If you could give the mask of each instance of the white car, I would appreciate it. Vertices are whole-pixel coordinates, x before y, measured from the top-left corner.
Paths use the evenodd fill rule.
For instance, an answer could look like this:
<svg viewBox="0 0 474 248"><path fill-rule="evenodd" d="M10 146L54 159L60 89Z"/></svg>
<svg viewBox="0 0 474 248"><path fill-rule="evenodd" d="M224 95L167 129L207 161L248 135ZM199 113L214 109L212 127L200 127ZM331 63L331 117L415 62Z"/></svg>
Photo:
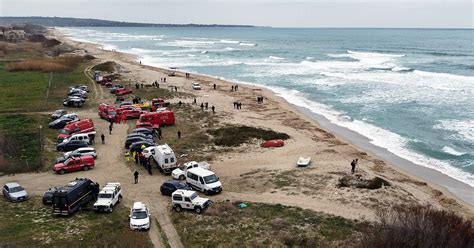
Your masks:
<svg viewBox="0 0 474 248"><path fill-rule="evenodd" d="M177 212L179 212L183 209L193 210L197 213L199 214L209 206L212 202L207 198L203 198L198 196L198 195L195 191L189 190L176 190L176 191L172 193L172 205L173 209Z"/></svg>
<svg viewBox="0 0 474 248"><path fill-rule="evenodd" d="M11 182L6 184L5 184L3 188L3 194L6 198L12 202L17 202L24 201L30 198L29 197L29 196L25 189L16 182Z"/></svg>
<svg viewBox="0 0 474 248"><path fill-rule="evenodd" d="M121 184L119 183L107 183L98 194L98 198L96 202L94 203L93 208L96 212L101 212L99 211L106 212L104 211L111 212L112 212L115 205L121 202L122 198L122 191Z"/></svg>
<svg viewBox="0 0 474 248"><path fill-rule="evenodd" d="M130 217L130 228L133 230L149 230L150 228L150 214L148 209L144 203L140 202L135 202L130 212L129 219Z"/></svg>
<svg viewBox="0 0 474 248"><path fill-rule="evenodd" d="M199 167L209 170L210 168L209 164L206 162L200 162L192 161L186 163L180 168L178 168L172 171L172 177L175 179L180 180L184 180L186 177L186 173L188 169Z"/></svg>
<svg viewBox="0 0 474 248"><path fill-rule="evenodd" d="M196 82L192 84L192 89L195 90L201 90L201 87L199 83Z"/></svg>
<svg viewBox="0 0 474 248"><path fill-rule="evenodd" d="M97 158L97 154L94 148L92 147L81 147L83 148L79 148L73 151L67 152L64 155L65 158L68 158L69 156L70 155L74 153L74 154L79 153L82 155L90 155L94 157L95 158Z"/></svg>

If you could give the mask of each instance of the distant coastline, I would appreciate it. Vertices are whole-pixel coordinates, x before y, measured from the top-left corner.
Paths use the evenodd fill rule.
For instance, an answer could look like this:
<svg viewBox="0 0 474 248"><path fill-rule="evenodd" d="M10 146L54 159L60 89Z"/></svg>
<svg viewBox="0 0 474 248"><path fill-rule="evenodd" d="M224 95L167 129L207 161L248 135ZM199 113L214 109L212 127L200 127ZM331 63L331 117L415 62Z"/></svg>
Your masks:
<svg viewBox="0 0 474 248"><path fill-rule="evenodd" d="M20 17L0 16L0 25L9 25L32 24L44 26L69 27L228 27L233 28L237 27L242 28L252 28L258 26L246 25L236 25L214 24L172 24L150 23L146 23L124 22L105 20L95 19L77 18L61 17L42 17L38 16L24 17Z"/></svg>

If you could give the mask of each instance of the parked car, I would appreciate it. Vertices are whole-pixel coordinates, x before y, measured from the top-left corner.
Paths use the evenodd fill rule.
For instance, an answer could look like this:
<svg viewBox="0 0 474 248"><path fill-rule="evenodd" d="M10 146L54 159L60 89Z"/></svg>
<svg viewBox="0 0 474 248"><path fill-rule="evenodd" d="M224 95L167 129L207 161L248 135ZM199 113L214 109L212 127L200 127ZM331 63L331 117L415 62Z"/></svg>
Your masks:
<svg viewBox="0 0 474 248"><path fill-rule="evenodd" d="M54 120L57 119L66 114L67 114L67 111L63 109L59 109L59 110L54 111L52 115L51 114L51 118Z"/></svg>
<svg viewBox="0 0 474 248"><path fill-rule="evenodd" d="M115 95L121 96L122 95L131 94L132 92L132 90L131 89L123 88L119 88L121 89L118 89L115 91Z"/></svg>
<svg viewBox="0 0 474 248"><path fill-rule="evenodd" d="M58 142L69 142L73 140L78 140L85 141L89 144L91 144L91 139L89 135L90 134L84 133L76 133L74 134L73 134L69 137L61 140Z"/></svg>
<svg viewBox="0 0 474 248"><path fill-rule="evenodd" d="M48 127L51 128L55 129L59 129L63 128L68 124L75 121L79 121L79 117L75 114L66 114L56 119L48 124Z"/></svg>
<svg viewBox="0 0 474 248"><path fill-rule="evenodd" d="M160 190L162 195L167 195L171 196L173 192L174 192L177 190L192 190L192 189L188 184L175 180L168 180L161 185Z"/></svg>
<svg viewBox="0 0 474 248"><path fill-rule="evenodd" d="M66 155L66 154L60 157L56 158L55 162L56 164L61 163L62 163L68 159L74 157L80 157L84 155L80 153L79 153L72 151L74 152L68 152L68 155Z"/></svg>
<svg viewBox="0 0 474 248"><path fill-rule="evenodd" d="M99 190L99 185L89 179L85 178L76 178L74 181L70 182L65 186L60 188L53 192L52 203L53 213L57 215L69 215L74 213L79 210L83 207L96 200Z"/></svg>
<svg viewBox="0 0 474 248"><path fill-rule="evenodd" d="M125 142L125 148L128 149L129 149L130 145L133 143L141 141L147 141L147 140L151 142L153 142L153 140L152 139L148 139L140 136L134 136L130 137L127 137L126 141Z"/></svg>
<svg viewBox="0 0 474 248"><path fill-rule="evenodd" d="M195 191L189 190L176 190L176 191L172 193L172 208L177 212L181 212L182 209L194 210L196 213L200 214L204 210L212 203L209 199L200 197L198 195Z"/></svg>
<svg viewBox="0 0 474 248"><path fill-rule="evenodd" d="M63 101L63 105L69 107L82 107L85 101L83 98L68 98Z"/></svg>
<svg viewBox="0 0 474 248"><path fill-rule="evenodd" d="M136 108L132 109L126 109L121 111L121 114L126 115L124 116L128 119L135 119L139 118L141 114L146 113L139 108Z"/></svg>
<svg viewBox="0 0 474 248"><path fill-rule="evenodd" d="M58 163L54 165L53 170L55 172L62 175L66 173L66 172L70 172L82 170L86 171L93 168L95 166L95 162L93 157L89 155L84 155L86 156L76 157L72 157L68 159L62 163Z"/></svg>
<svg viewBox="0 0 474 248"><path fill-rule="evenodd" d="M133 230L149 230L150 226L150 217L151 215L148 209L144 203L140 202L135 202L132 208L131 208L129 217L130 219L130 228Z"/></svg>
<svg viewBox="0 0 474 248"><path fill-rule="evenodd" d="M172 173L171 172L173 178L179 180L184 180L186 177L186 173L188 169L200 167L208 170L211 168L207 162L200 162L192 161L190 162L184 163L184 165L179 168L173 170Z"/></svg>
<svg viewBox="0 0 474 248"><path fill-rule="evenodd" d="M89 143L87 141L79 140L72 140L68 142L63 142L59 143L56 147L58 152L59 151L71 151L84 147L88 147Z"/></svg>
<svg viewBox="0 0 474 248"><path fill-rule="evenodd" d="M141 148L144 146L146 147L144 148L152 146L156 146L156 144L151 140L143 140L145 141L140 141L132 143L129 148L130 151L133 152L140 152L144 149Z"/></svg>
<svg viewBox="0 0 474 248"><path fill-rule="evenodd" d="M110 93L114 94L116 90L121 89L119 88L124 88L124 87L123 85L115 84L117 85L112 85L111 90L110 88Z"/></svg>
<svg viewBox="0 0 474 248"><path fill-rule="evenodd" d="M153 136L148 134L138 133L131 133L127 135L127 138L138 137L140 137L151 140L153 139Z"/></svg>
<svg viewBox="0 0 474 248"><path fill-rule="evenodd" d="M97 158L97 154L95 150L95 148L91 147L82 147L70 152L67 152L63 155L66 156L67 156L71 154L76 153L83 155L90 155L94 157L95 159Z"/></svg>
<svg viewBox="0 0 474 248"><path fill-rule="evenodd" d="M83 85L78 85L70 87L70 91L72 89L80 89L84 91L88 92L90 91L88 87L89 86Z"/></svg>
<svg viewBox="0 0 474 248"><path fill-rule="evenodd" d="M132 133L141 133L154 136L155 138L156 134L156 131L154 129L144 128L136 128L132 130Z"/></svg>
<svg viewBox="0 0 474 248"><path fill-rule="evenodd" d="M27 192L21 185L16 182L12 182L5 184L3 188L3 194L9 201L14 202L20 202L29 199L29 196Z"/></svg>
<svg viewBox="0 0 474 248"><path fill-rule="evenodd" d="M195 90L201 90L201 87L199 83L195 82L192 84L192 89Z"/></svg>
<svg viewBox="0 0 474 248"><path fill-rule="evenodd" d="M42 201L44 205L52 205L52 201L53 193L57 190L59 189L55 187L52 187L48 189L44 194L42 198Z"/></svg>
<svg viewBox="0 0 474 248"><path fill-rule="evenodd" d="M99 193L98 196L97 201L94 203L93 208L96 212L112 212L115 205L121 202L123 196L122 195L122 188L120 183L107 183L102 189Z"/></svg>
<svg viewBox="0 0 474 248"><path fill-rule="evenodd" d="M152 157L153 159L157 164L161 172L166 173L170 173L172 171L180 166L177 164L177 160L174 152L168 144L163 144L165 145L156 145L145 148L142 152L146 158Z"/></svg>
<svg viewBox="0 0 474 248"><path fill-rule="evenodd" d="M131 101L123 101L120 103L120 107L127 106L132 106L133 108L133 102Z"/></svg>
<svg viewBox="0 0 474 248"><path fill-rule="evenodd" d="M85 119L78 121L67 124L60 132L58 136L58 141L60 142L65 139L73 135L74 134L80 133L91 134L95 134L95 129L93 121L90 119Z"/></svg>
<svg viewBox="0 0 474 248"><path fill-rule="evenodd" d="M216 176L214 172L199 167L187 169L186 176L186 182L192 187L206 194L207 195L220 193L223 188L221 182L219 181L219 177Z"/></svg>

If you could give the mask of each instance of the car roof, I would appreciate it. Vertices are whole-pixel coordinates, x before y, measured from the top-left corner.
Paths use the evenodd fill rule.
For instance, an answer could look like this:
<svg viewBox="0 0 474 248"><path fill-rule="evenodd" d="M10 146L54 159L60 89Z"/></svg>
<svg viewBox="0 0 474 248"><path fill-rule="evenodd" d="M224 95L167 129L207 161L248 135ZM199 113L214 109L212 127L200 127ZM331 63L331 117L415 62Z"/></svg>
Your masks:
<svg viewBox="0 0 474 248"><path fill-rule="evenodd" d="M140 202L134 202L133 207L132 209L135 210L145 210L146 206L144 203Z"/></svg>
<svg viewBox="0 0 474 248"><path fill-rule="evenodd" d="M4 184L9 187L7 188L11 188L21 186L19 183L15 182L11 182Z"/></svg>
<svg viewBox="0 0 474 248"><path fill-rule="evenodd" d="M182 183L181 181L175 180L169 180L164 183L166 183L174 185L178 185Z"/></svg>
<svg viewBox="0 0 474 248"><path fill-rule="evenodd" d="M188 172L191 172L200 176L207 176L215 174L215 173L209 170L199 167L196 167L189 169Z"/></svg>
<svg viewBox="0 0 474 248"><path fill-rule="evenodd" d="M196 192L192 190L175 190L177 191L173 192L173 195L181 195L185 197L189 197Z"/></svg>
<svg viewBox="0 0 474 248"><path fill-rule="evenodd" d="M83 148L79 148L74 151L82 151L86 150L95 151L95 148L91 147L81 147Z"/></svg>

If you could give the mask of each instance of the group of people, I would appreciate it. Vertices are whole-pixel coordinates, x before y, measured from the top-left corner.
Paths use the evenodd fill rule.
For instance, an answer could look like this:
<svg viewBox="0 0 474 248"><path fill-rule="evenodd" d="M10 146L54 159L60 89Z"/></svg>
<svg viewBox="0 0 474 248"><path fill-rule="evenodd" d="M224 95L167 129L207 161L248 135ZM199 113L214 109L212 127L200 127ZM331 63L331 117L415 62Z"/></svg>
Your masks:
<svg viewBox="0 0 474 248"><path fill-rule="evenodd" d="M139 84L140 83L136 83L135 86L137 90L141 88L143 89L144 85L143 83Z"/></svg>
<svg viewBox="0 0 474 248"><path fill-rule="evenodd" d="M238 91L238 85L233 86L235 85L231 86L231 91Z"/></svg>
<svg viewBox="0 0 474 248"><path fill-rule="evenodd" d="M242 109L242 103L239 101L234 101L233 104L234 109Z"/></svg>
<svg viewBox="0 0 474 248"><path fill-rule="evenodd" d="M152 86L159 89L160 88L160 84L156 81L152 83Z"/></svg>
<svg viewBox="0 0 474 248"><path fill-rule="evenodd" d="M208 102L202 102L200 105L200 107L202 111L207 110L208 110L209 106ZM212 104L211 109L214 115L215 111L215 106L213 105ZM198 99L194 98L193 103L195 105L197 105L197 100Z"/></svg>
<svg viewBox="0 0 474 248"><path fill-rule="evenodd" d="M262 96L258 96L257 99L257 103L259 104L263 103L264 97Z"/></svg>
<svg viewBox="0 0 474 248"><path fill-rule="evenodd" d="M152 156L151 156L147 159L142 152L132 152L131 154L128 152L127 151L126 156L126 160L129 160L129 157L127 158L127 152L128 154L128 156L132 155L133 158L136 165L140 164L142 166L146 169L147 169L149 175L152 175L152 161L151 163Z"/></svg>

